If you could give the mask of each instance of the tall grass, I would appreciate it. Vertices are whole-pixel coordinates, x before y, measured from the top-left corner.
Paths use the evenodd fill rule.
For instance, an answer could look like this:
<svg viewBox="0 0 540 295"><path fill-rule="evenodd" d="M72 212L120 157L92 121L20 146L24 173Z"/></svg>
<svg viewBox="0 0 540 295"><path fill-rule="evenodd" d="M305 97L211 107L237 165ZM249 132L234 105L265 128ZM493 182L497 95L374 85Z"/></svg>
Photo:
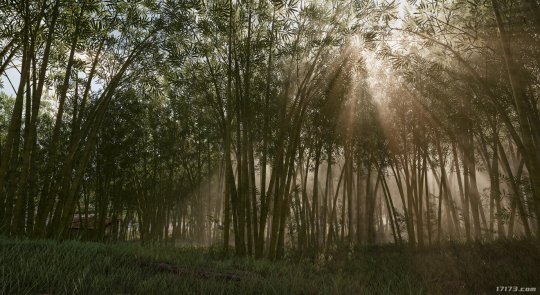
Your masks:
<svg viewBox="0 0 540 295"><path fill-rule="evenodd" d="M329 261L314 261L292 256L283 261L274 262L246 258L220 257L208 249L180 248L152 246L144 247L131 243L105 244L72 241L60 242L48 240L34 240L0 237L0 294L7 294L495 294L497 286L535 287L540 291L540 249L537 241L519 240L499 241L485 244L477 243L468 245L452 244L420 250L414 250L392 246L383 246L357 249L343 256L336 255ZM180 274L162 270L161 264L181 269ZM230 275L239 280L223 279Z"/></svg>

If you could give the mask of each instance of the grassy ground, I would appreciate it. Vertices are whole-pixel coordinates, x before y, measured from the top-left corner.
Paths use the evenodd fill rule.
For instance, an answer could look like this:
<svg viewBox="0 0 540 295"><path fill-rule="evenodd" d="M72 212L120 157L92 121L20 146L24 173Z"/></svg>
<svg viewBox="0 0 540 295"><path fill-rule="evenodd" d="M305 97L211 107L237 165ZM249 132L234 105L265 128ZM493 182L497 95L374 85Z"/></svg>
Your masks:
<svg viewBox="0 0 540 295"><path fill-rule="evenodd" d="M524 294L540 294L540 251L538 241L498 241L494 243L465 245L453 244L437 248L414 250L392 246L383 246L361 249L328 262L317 262L290 257L281 262L234 258L220 258L210 250L163 247L143 247L133 244L114 244L110 245L70 241L61 243L47 240L22 240L0 237L0 294L454 294L495 294L498 286L536 287L537 292L518 292Z"/></svg>

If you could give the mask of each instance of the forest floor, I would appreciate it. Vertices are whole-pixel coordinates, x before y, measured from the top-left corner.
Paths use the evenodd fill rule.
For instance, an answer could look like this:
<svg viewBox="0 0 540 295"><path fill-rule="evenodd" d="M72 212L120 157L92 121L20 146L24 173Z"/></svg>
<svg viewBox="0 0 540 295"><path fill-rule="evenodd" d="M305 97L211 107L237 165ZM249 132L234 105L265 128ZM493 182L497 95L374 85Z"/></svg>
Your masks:
<svg viewBox="0 0 540 295"><path fill-rule="evenodd" d="M497 286L525 288L536 288L536 292L516 292L523 294L540 294L540 248L538 240L506 240L487 243L475 243L467 245L454 243L420 250L394 246L379 246L339 252L340 256L326 262L300 258L290 255L281 261L275 262L245 258L223 257L214 249L177 248L161 246L143 246L133 243L104 244L87 242L15 239L0 236L0 294L454 294L491 294L511 292L497 292Z"/></svg>

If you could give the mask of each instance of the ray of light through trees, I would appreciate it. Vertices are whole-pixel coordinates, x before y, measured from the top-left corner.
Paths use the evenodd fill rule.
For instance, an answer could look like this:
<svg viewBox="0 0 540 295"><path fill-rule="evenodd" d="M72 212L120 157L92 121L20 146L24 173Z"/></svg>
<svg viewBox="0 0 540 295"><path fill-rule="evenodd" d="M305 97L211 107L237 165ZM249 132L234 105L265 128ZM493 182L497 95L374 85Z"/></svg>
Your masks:
<svg viewBox="0 0 540 295"><path fill-rule="evenodd" d="M215 245L242 256L280 259L288 249L316 257L360 245L395 243L421 247L451 240L470 241L514 237L538 237L540 230L540 4L535 0L414 0L410 1L206 0L136 0L126 1L69 0L0 0L0 233L5 235L105 241L116 240L139 240L144 243Z"/></svg>

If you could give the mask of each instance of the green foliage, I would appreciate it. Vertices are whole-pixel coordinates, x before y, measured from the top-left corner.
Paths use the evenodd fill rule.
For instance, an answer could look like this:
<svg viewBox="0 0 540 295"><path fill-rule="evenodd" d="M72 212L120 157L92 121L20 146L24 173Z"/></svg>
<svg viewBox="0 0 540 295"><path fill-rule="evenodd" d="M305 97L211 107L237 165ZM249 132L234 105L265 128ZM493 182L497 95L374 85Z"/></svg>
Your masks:
<svg viewBox="0 0 540 295"><path fill-rule="evenodd" d="M375 217L382 232L395 227L406 227L408 242L422 244L424 232L431 242L447 238L443 230L453 225L458 233L463 224L468 233L449 237L471 239L469 219L472 215L478 240L483 238L488 222L508 221L508 225L498 225L497 237L504 237L505 226L512 232L515 215L520 214L523 233L531 237L529 223L539 221L540 162L536 152L540 141L538 34L540 19L530 12L538 8L536 2L460 1L305 1L291 0L257 1L151 1L46 0L0 2L0 74L16 72L28 82L14 99L0 93L0 145L2 153L0 168L0 229L7 234L64 237L74 215L92 215L101 221L91 239L189 240L209 244L221 239L227 248L229 230L233 228L237 254L268 251L269 258L278 258L288 245L322 253L339 246L374 242ZM476 174L490 180L491 194L479 195ZM123 221L106 238L105 221L110 215ZM392 193L379 186L393 177ZM388 195L387 202L400 200L401 204L383 204L381 189ZM508 155L504 168L489 169ZM342 169L343 191L335 180ZM445 182L459 180L459 190ZM490 216L486 219L483 209L491 204ZM514 192L500 194L500 187Z"/></svg>

